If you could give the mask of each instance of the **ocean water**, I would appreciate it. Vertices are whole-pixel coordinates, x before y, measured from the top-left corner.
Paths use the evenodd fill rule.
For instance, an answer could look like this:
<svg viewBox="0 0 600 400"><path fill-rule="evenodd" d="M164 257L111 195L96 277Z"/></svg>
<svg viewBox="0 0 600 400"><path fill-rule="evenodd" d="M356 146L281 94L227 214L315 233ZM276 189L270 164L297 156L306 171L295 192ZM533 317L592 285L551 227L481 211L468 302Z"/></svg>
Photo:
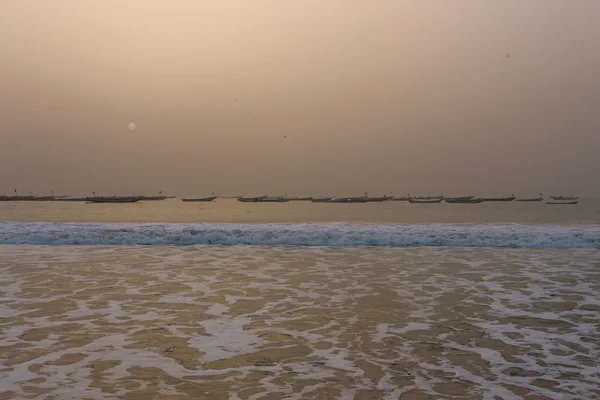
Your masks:
<svg viewBox="0 0 600 400"><path fill-rule="evenodd" d="M243 204L228 200L199 205L172 200L134 204L33 203L0 203L0 399L151 399L440 399L591 399L600 397L600 203L589 199L576 206L514 203L414 205L402 203L336 205L303 203Z"/></svg>

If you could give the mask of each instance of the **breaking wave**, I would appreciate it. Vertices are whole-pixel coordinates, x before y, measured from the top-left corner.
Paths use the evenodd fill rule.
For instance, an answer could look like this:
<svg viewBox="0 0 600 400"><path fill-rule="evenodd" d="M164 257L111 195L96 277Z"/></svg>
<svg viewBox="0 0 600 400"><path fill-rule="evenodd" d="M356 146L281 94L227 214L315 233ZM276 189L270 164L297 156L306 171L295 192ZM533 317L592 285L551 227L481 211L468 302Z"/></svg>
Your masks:
<svg viewBox="0 0 600 400"><path fill-rule="evenodd" d="M154 246L212 244L217 245L292 246L310 246L353 247L364 246L409 247L429 246L444 247L541 248L600 248L600 226L561 226L508 224L504 225L370 225L344 224L161 224L139 223L42 223L0 222L0 244L57 245L146 245Z"/></svg>

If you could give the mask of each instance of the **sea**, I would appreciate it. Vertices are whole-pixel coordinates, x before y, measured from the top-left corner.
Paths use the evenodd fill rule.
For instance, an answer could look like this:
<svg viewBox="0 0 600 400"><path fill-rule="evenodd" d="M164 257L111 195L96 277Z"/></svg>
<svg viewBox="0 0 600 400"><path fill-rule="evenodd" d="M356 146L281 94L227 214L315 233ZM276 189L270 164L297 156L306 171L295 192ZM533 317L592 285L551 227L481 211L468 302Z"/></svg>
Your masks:
<svg viewBox="0 0 600 400"><path fill-rule="evenodd" d="M304 202L272 203L241 203L229 198L207 203L188 203L170 199L126 204L91 204L75 202L0 202L0 399L481 399L600 399L600 200L582 199L578 205L548 205L543 202L507 202L472 204L411 204L404 202L333 204Z"/></svg>

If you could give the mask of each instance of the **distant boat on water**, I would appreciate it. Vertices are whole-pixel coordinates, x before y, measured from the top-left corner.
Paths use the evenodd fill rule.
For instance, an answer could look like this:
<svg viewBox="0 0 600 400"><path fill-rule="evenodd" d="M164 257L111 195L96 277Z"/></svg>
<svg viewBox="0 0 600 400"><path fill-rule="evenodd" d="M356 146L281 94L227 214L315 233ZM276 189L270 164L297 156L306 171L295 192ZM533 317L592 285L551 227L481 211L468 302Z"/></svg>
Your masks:
<svg viewBox="0 0 600 400"><path fill-rule="evenodd" d="M474 198L474 196L464 196L460 197L444 197L444 199L443 200L447 202L451 202L455 201L458 202L466 200L469 200Z"/></svg>
<svg viewBox="0 0 600 400"><path fill-rule="evenodd" d="M213 191L212 196L199 198L182 198L182 201L185 202L211 202L218 198Z"/></svg>
<svg viewBox="0 0 600 400"><path fill-rule="evenodd" d="M322 197L318 198L312 198L311 202L312 201L314 203L329 203L334 198L330 197Z"/></svg>
<svg viewBox="0 0 600 400"><path fill-rule="evenodd" d="M387 200L392 201L408 201L410 197L410 196L399 197L393 196Z"/></svg>
<svg viewBox="0 0 600 400"><path fill-rule="evenodd" d="M441 198L410 198L408 199L409 203L418 204L432 204L441 203L443 199Z"/></svg>
<svg viewBox="0 0 600 400"><path fill-rule="evenodd" d="M444 196L443 195L435 196L420 196L414 197L409 194L409 198L411 199L418 200L443 200L444 198Z"/></svg>
<svg viewBox="0 0 600 400"><path fill-rule="evenodd" d="M368 202L367 192L366 194L365 192L365 196L355 197L345 197L333 198L328 202L333 203L364 203Z"/></svg>
<svg viewBox="0 0 600 400"><path fill-rule="evenodd" d="M263 198L258 202L277 203L281 203L291 201L285 196L268 196Z"/></svg>
<svg viewBox="0 0 600 400"><path fill-rule="evenodd" d="M83 202L88 201L86 197L67 197L63 198L56 199L53 201L57 201L74 202Z"/></svg>
<svg viewBox="0 0 600 400"><path fill-rule="evenodd" d="M528 198L516 199L516 201L521 202L539 202L543 201L543 197L542 193L540 193L540 197L534 198Z"/></svg>
<svg viewBox="0 0 600 400"><path fill-rule="evenodd" d="M166 199L170 197L164 196L162 191L160 191L158 196L143 196L142 200L155 201L160 201Z"/></svg>
<svg viewBox="0 0 600 400"><path fill-rule="evenodd" d="M570 201L550 201L546 202L546 204L551 205L573 205L578 204L579 201L577 200L572 200Z"/></svg>
<svg viewBox="0 0 600 400"><path fill-rule="evenodd" d="M445 202L452 204L475 204L484 202L484 198L455 198L453 199L444 199Z"/></svg>
<svg viewBox="0 0 600 400"><path fill-rule="evenodd" d="M369 197L367 193L365 191L365 197L367 200L367 202L382 202L388 200L392 198L391 196L387 196L387 194L383 194L385 195L381 197Z"/></svg>
<svg viewBox="0 0 600 400"><path fill-rule="evenodd" d="M113 197L90 197L86 198L86 201L93 203L134 203L139 201L143 199L140 197L119 197L115 196Z"/></svg>
<svg viewBox="0 0 600 400"><path fill-rule="evenodd" d="M311 201L313 200L312 196L306 196L304 197L292 197L288 199L291 201Z"/></svg>
<svg viewBox="0 0 600 400"><path fill-rule="evenodd" d="M516 198L514 195L514 194L509 197L500 197L484 198L484 201L489 202L507 202L514 201Z"/></svg>
<svg viewBox="0 0 600 400"><path fill-rule="evenodd" d="M14 191L15 195L13 196L6 196L6 193L2 196L0 196L0 201L32 201L36 198L30 192L28 196L23 196L19 195L16 189Z"/></svg>
<svg viewBox="0 0 600 400"><path fill-rule="evenodd" d="M237 200L241 202L260 202L268 196L259 196L257 197L239 197Z"/></svg>
<svg viewBox="0 0 600 400"><path fill-rule="evenodd" d="M551 199L558 201L568 201L579 200L579 197L577 196L550 196Z"/></svg>

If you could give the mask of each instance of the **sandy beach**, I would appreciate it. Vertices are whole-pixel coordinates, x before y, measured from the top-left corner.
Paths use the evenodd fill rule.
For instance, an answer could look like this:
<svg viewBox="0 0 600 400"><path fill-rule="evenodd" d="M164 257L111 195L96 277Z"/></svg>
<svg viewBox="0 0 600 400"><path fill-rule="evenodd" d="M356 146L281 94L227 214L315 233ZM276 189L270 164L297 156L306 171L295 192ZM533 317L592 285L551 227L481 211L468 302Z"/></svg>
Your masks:
<svg viewBox="0 0 600 400"><path fill-rule="evenodd" d="M600 271L597 250L516 250L427 248L397 249L361 249L193 246L188 247L28 246L3 246L0 255L0 399L359 399L427 399L448 398L483 399L568 399L598 397L600 334L598 330Z"/></svg>

